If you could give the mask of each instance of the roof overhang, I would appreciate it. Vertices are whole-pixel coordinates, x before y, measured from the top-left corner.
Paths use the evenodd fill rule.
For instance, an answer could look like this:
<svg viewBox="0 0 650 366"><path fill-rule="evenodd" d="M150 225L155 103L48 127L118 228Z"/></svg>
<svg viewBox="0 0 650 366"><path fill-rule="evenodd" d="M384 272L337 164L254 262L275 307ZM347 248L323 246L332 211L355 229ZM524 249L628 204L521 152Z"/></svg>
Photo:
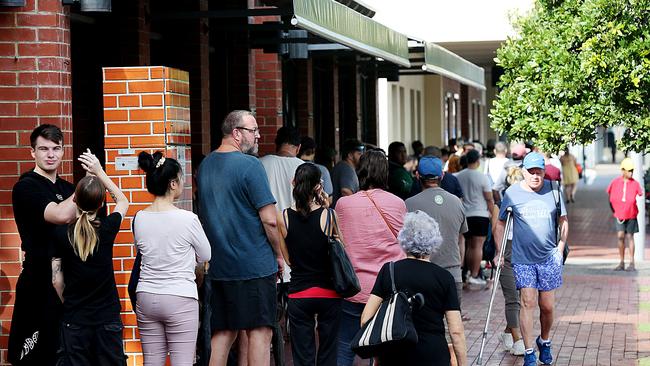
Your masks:
<svg viewBox="0 0 650 366"><path fill-rule="evenodd" d="M484 69L466 60L452 52L432 42L426 42L424 45L425 61L422 67L423 70L441 75L458 81L466 85L485 90L485 80Z"/></svg>
<svg viewBox="0 0 650 366"><path fill-rule="evenodd" d="M328 40L342 44L359 51L405 67L410 67L409 57L408 40L406 36L387 27L337 2L330 0L293 0L294 15L291 21L293 25L306 30Z"/></svg>

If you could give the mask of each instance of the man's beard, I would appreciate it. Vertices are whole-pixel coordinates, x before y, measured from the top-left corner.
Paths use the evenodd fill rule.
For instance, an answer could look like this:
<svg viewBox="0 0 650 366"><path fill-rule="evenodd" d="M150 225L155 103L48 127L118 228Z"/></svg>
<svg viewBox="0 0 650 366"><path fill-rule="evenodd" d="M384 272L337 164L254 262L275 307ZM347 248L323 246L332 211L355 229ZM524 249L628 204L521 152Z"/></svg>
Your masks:
<svg viewBox="0 0 650 366"><path fill-rule="evenodd" d="M258 150L258 144L254 143L255 144L250 145L246 143L242 143L241 148L243 153L248 155L257 156Z"/></svg>

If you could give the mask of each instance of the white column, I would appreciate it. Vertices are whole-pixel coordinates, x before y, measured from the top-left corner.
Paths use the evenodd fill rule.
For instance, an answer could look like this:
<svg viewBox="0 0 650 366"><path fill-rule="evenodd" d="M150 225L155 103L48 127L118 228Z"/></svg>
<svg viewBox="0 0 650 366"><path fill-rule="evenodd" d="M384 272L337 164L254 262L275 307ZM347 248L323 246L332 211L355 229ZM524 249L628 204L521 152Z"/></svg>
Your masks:
<svg viewBox="0 0 650 366"><path fill-rule="evenodd" d="M646 231L646 219L645 200L644 177L643 155L633 152L631 155L635 165L633 177L641 185L641 189L643 193L642 197L637 197L637 204L639 211L637 218L639 228L639 232L634 235L635 247L635 253L634 257L635 261L644 261L644 255Z"/></svg>
<svg viewBox="0 0 650 366"><path fill-rule="evenodd" d="M379 78L377 84L378 118L378 146L386 151L387 151L390 131L389 118L389 112L390 108L396 108L396 105L389 105L393 99L388 94L388 83L386 78Z"/></svg>

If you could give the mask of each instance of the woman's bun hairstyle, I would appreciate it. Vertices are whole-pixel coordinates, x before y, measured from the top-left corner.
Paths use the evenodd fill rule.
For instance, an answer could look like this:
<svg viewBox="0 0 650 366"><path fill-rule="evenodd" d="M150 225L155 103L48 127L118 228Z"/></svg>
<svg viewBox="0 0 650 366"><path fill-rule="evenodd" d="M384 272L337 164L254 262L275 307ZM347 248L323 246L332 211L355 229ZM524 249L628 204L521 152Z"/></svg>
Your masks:
<svg viewBox="0 0 650 366"><path fill-rule="evenodd" d="M168 191L170 182L175 179L177 179L182 170L180 164L174 159L164 157L162 151L156 151L153 155L143 151L138 156L138 165L146 174L146 182L147 190L152 194L156 196L164 196Z"/></svg>

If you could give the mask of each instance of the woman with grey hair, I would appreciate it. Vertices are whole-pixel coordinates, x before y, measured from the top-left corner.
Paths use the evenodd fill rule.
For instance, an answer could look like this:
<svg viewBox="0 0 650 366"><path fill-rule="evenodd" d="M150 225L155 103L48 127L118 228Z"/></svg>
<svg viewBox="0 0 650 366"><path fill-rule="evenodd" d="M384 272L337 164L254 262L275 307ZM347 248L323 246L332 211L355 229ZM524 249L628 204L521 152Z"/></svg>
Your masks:
<svg viewBox="0 0 650 366"><path fill-rule="evenodd" d="M445 336L445 326L443 317L447 322L457 364L461 366L467 365L466 344L454 279L448 271L429 261L430 255L440 248L442 239L437 222L423 211L417 211L406 214L403 226L398 236L399 243L407 258L394 263L394 277L396 288L410 296L420 293L424 296L424 306L413 308L413 322L418 334L418 344L405 346L399 351L391 350L390 354L381 355L379 359L382 366L399 365L449 366L451 357ZM383 299L391 297L392 289L388 262L380 270L368 301L361 316L361 325L371 319L378 310Z"/></svg>

